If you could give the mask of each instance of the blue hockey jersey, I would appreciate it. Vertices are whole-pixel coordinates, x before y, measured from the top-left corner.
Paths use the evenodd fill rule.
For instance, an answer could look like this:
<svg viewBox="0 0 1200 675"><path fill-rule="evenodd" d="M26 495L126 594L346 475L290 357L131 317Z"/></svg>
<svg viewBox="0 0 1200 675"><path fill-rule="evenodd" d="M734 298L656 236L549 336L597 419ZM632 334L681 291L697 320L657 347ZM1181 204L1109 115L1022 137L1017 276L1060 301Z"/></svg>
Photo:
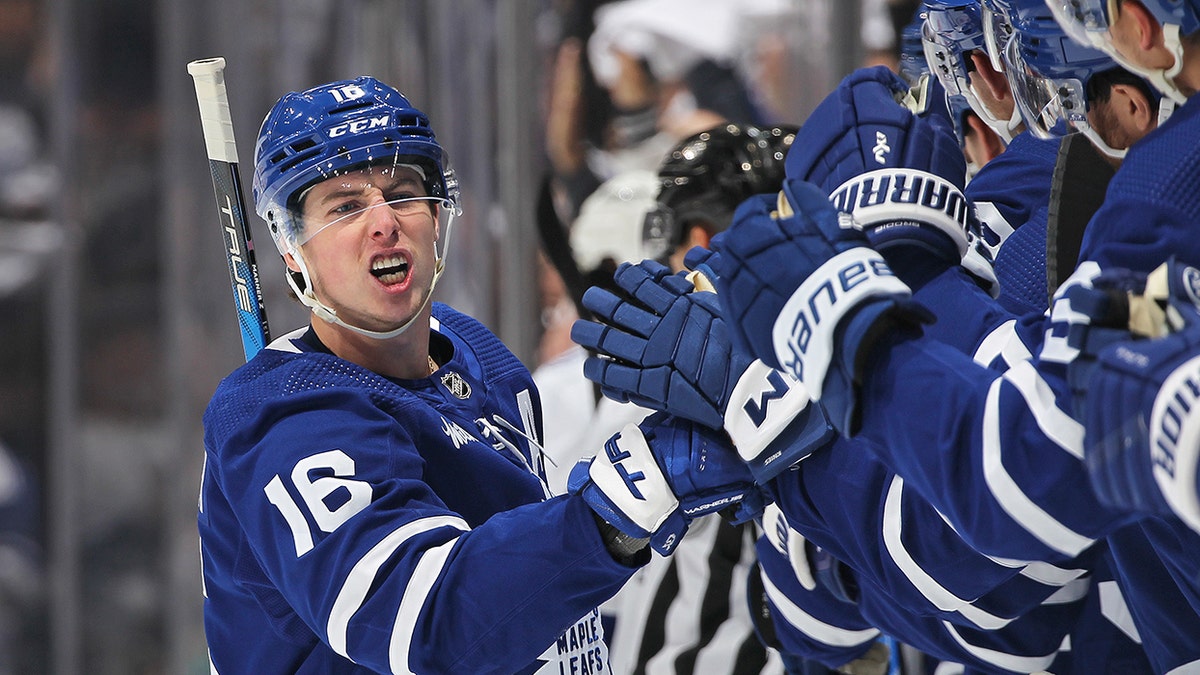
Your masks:
<svg viewBox="0 0 1200 675"><path fill-rule="evenodd" d="M997 260L1004 243L1030 219L1038 209L1048 204L1059 141L1038 139L1031 132L1025 131L1016 136L1003 152L984 165L966 187L963 193L974 203L982 239L987 246L993 260ZM998 279L1003 287L1006 280L1000 276L1001 270L997 269Z"/></svg>
<svg viewBox="0 0 1200 675"><path fill-rule="evenodd" d="M1009 338L1025 337L1023 346L1010 339L996 339L995 352L1013 358L1012 367L1001 376L972 362L954 349L929 337L901 341L877 352L864 387L862 438L900 475L938 508L974 546L993 555L1048 560L1074 556L1133 519L1107 508L1092 495L1081 460L1085 449L1082 427L1072 417L1064 368L1076 354L1066 341L1067 329L1080 319L1066 303L1058 303L1047 317L1024 317L1009 328ZM1171 119L1134 146L1110 183L1105 202L1085 231L1078 270L1064 285L1089 283L1105 266L1119 266L1148 272L1172 254L1191 264L1200 263L1200 238L1195 237L1200 162L1200 102L1193 100L1175 112ZM1139 525L1149 543L1130 552L1159 557L1170 578L1159 578L1157 591L1167 590L1174 600L1166 604L1152 600L1152 595L1128 598L1131 608L1154 601L1151 611L1175 612L1174 625L1196 625L1196 579L1200 579L1200 537L1180 524L1148 521ZM1200 635L1142 634L1156 670L1166 671L1200 659ZM989 323L979 318L995 310L978 294L963 297L964 284L955 291L952 270L941 295L954 314L937 307L939 316L952 318L966 332ZM1133 576L1120 540L1112 539L1118 579Z"/></svg>
<svg viewBox="0 0 1200 675"><path fill-rule="evenodd" d="M536 441L541 427L539 402L527 370L488 330L474 320L435 302L431 349L447 358L437 372L421 380L390 380L326 352L313 335L298 331L278 339L220 384L204 416L206 460L199 513L205 599L205 626L214 673L607 673L607 650L596 606L618 590L634 570L615 562L605 548L589 507L576 495L547 500Z"/></svg>

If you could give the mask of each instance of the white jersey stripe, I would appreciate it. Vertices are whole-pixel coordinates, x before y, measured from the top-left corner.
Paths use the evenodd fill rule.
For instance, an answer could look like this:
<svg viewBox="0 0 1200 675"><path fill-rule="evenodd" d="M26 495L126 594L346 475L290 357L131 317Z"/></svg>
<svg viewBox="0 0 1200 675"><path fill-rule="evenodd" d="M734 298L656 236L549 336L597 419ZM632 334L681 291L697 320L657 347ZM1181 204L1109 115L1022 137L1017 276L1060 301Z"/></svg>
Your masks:
<svg viewBox="0 0 1200 675"><path fill-rule="evenodd" d="M959 634L952 624L943 621L944 626L951 637L960 644L962 648L980 660L1010 671L1025 673L1032 673L1045 670L1055 658L1058 650L1044 656L1019 656L977 646L969 643Z"/></svg>
<svg viewBox="0 0 1200 675"><path fill-rule="evenodd" d="M1073 581L1065 585L1041 603L1044 605L1052 605L1069 604L1083 599L1087 594L1091 586L1091 580L1088 576Z"/></svg>
<svg viewBox="0 0 1200 675"><path fill-rule="evenodd" d="M882 533L886 549L899 569L920 593L935 606L944 611L956 611L980 628L991 630L1002 628L1013 620L993 615L971 604L969 600L960 598L942 586L918 564L905 547L902 538L902 526L901 505L903 493L903 480L896 475L889 486L885 499Z"/></svg>
<svg viewBox="0 0 1200 675"><path fill-rule="evenodd" d="M1015 330L1016 320L1012 319L1003 323L994 329L982 340L973 357L976 362L986 367L990 366L997 357L1003 357L1005 363L1010 367L1017 363L1030 359L1032 355L1017 335Z"/></svg>
<svg viewBox="0 0 1200 675"><path fill-rule="evenodd" d="M416 520L408 523L395 530L381 540L356 563L345 580L332 606L327 624L327 633L330 647L345 658L351 658L346 651L348 624L360 607L373 583L380 568L402 544L413 536L441 527L452 527L466 532L471 528L462 518L445 515Z"/></svg>
<svg viewBox="0 0 1200 675"><path fill-rule="evenodd" d="M1050 439L1066 451L1081 460L1083 459L1083 444L1084 430L1081 424L1057 407L1053 393L1049 386L1037 373L1033 366L1027 361L1015 365L1003 377L1015 386L1027 403L1027 407L1033 414L1040 430Z"/></svg>
<svg viewBox="0 0 1200 675"><path fill-rule="evenodd" d="M413 672L409 666L409 654L415 625L420 612L424 606L432 586L439 577L447 559L457 541L457 538L424 552L409 580L397 614L389 643L389 666L394 674L407 674Z"/></svg>
<svg viewBox="0 0 1200 675"><path fill-rule="evenodd" d="M768 597L779 611L782 618L798 630L827 645L842 647L849 647L863 644L876 638L881 633L876 629L849 630L826 623L810 615L786 597L771 581L766 574L760 574Z"/></svg>
<svg viewBox="0 0 1200 675"><path fill-rule="evenodd" d="M1005 378L999 378L991 384L986 400L983 424L983 472L989 489L1001 507L1019 524L1050 548L1074 557L1092 544L1092 540L1075 532L1052 517L1023 493L1003 465L1000 428L999 399L1000 387Z"/></svg>
<svg viewBox="0 0 1200 675"><path fill-rule="evenodd" d="M1045 562L1031 562L1023 568L1021 574L1030 579L1046 585L1055 586L1063 586L1085 574L1087 570L1081 569L1062 568Z"/></svg>
<svg viewBox="0 0 1200 675"><path fill-rule="evenodd" d="M1167 672L1165 675L1200 675L1200 660L1190 662L1177 667Z"/></svg>

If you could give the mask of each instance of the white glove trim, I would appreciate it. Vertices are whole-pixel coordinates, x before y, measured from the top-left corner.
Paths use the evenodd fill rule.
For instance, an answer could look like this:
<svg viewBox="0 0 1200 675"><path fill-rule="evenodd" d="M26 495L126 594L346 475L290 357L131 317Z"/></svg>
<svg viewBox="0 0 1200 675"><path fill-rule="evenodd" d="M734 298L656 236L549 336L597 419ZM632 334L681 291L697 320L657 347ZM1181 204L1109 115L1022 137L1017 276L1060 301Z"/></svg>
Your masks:
<svg viewBox="0 0 1200 675"><path fill-rule="evenodd" d="M772 338L776 357L783 368L802 382L813 400L820 400L825 377L834 354L834 332L842 318L868 297L892 295L911 296L910 288L894 275L880 254L864 246L844 251L825 262L807 278L786 302L773 325Z"/></svg>
<svg viewBox="0 0 1200 675"><path fill-rule="evenodd" d="M1197 467L1200 454L1200 416L1194 409L1200 402L1200 355L1190 359L1174 370L1165 380L1154 401L1149 428L1149 448L1153 474L1164 498L1176 514L1194 530L1200 531L1200 499L1197 494Z"/></svg>
<svg viewBox="0 0 1200 675"><path fill-rule="evenodd" d="M967 231L972 208L970 202L954 184L936 175L920 170L901 168L892 168L870 171L853 177L831 192L830 199L838 210L851 213L864 230L876 224L905 220L931 225L948 235L957 247L960 260L967 252Z"/></svg>
<svg viewBox="0 0 1200 675"><path fill-rule="evenodd" d="M809 405L810 398L804 385L789 374L772 369L760 360L754 360L739 378L731 392L724 416L724 427L744 461L752 461ZM780 372L775 382L782 382L785 387L781 392L769 379L774 372ZM755 414L747 410L747 405L755 408L758 416L763 420L759 423L755 423Z"/></svg>
<svg viewBox="0 0 1200 675"><path fill-rule="evenodd" d="M599 489L623 514L648 533L654 533L679 506L678 502L650 449L641 430L636 424L630 423L625 426L619 434L607 440L602 451L606 456L598 455L590 464L589 475Z"/></svg>

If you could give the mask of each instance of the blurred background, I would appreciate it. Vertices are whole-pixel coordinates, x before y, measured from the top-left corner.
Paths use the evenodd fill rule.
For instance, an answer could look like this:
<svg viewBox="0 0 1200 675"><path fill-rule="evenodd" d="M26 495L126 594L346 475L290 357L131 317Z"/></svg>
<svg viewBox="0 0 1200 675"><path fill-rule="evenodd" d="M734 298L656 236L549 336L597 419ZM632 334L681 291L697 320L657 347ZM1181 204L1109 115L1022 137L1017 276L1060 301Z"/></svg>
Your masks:
<svg viewBox="0 0 1200 675"><path fill-rule="evenodd" d="M465 213L454 229L448 269L436 296L488 324L532 369L566 348L562 284L542 253L564 237L584 198L611 175L635 168L653 169L676 141L720 121L797 125L843 75L863 63L897 64L899 30L912 19L915 3L908 0L32 0L0 0L0 482L0 673L206 673L195 515L202 449L201 412L218 381L243 361L188 60L223 55L244 184L250 186L254 140L261 119L280 94L367 73L396 86L428 114L462 181ZM307 322L306 311L285 295L281 264L262 222L251 214L268 314L276 335Z"/></svg>

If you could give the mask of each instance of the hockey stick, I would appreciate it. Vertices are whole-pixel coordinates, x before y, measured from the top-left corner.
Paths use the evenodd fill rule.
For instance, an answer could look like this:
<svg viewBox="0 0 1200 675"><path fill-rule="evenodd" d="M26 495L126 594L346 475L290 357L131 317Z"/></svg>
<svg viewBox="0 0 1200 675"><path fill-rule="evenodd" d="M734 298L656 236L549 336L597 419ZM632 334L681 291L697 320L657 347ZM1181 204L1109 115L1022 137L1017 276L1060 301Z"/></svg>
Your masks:
<svg viewBox="0 0 1200 675"><path fill-rule="evenodd" d="M224 235L226 256L246 359L250 359L270 341L270 333L262 295L251 232L246 216L244 199L239 175L237 153L230 110L223 73L226 61L221 57L191 61L186 67L194 82L219 217Z"/></svg>

